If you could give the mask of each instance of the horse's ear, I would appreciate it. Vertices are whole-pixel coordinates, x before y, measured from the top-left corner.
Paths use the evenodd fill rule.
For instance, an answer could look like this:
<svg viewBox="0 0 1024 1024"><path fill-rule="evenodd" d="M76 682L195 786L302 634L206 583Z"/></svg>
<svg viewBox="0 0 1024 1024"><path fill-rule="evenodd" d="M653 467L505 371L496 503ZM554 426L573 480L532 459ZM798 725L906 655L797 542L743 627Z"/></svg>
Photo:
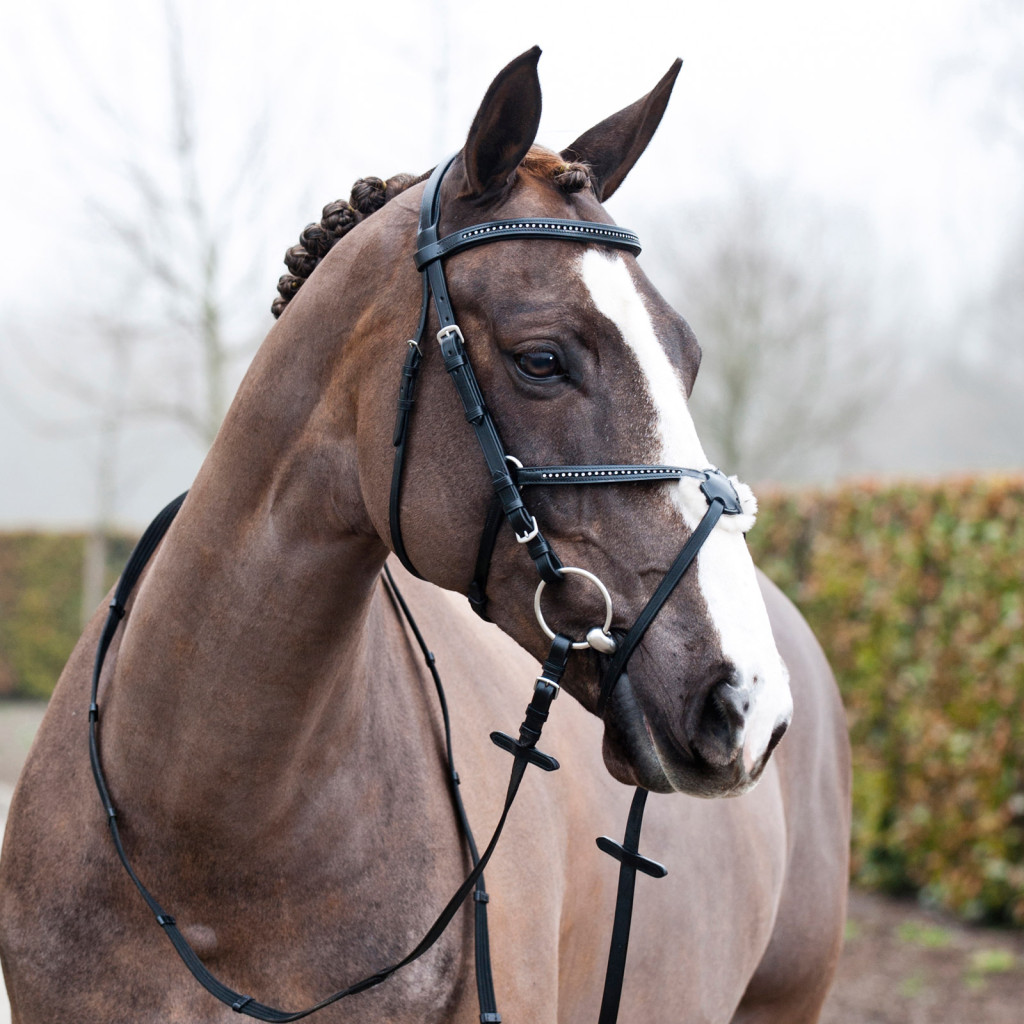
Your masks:
<svg viewBox="0 0 1024 1024"><path fill-rule="evenodd" d="M602 202L613 194L647 146L662 118L682 63L678 58L653 90L635 103L612 115L582 135L560 155L568 162L583 162L591 167L598 197Z"/></svg>
<svg viewBox="0 0 1024 1024"><path fill-rule="evenodd" d="M539 124L541 109L541 94L537 68L541 50L536 46L509 63L492 82L472 123L463 152L466 184L460 195L474 200L485 201L502 193L507 187L513 174L533 143Z"/></svg>

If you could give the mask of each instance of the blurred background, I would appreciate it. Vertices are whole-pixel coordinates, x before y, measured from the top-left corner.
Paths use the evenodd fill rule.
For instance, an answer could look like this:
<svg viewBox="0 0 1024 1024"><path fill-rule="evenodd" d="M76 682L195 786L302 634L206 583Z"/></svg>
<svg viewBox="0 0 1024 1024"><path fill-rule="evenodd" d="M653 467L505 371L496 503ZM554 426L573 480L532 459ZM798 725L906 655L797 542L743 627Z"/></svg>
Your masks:
<svg viewBox="0 0 1024 1024"><path fill-rule="evenodd" d="M869 0L853 6L801 2L633 2L627 10L522 1L513 10L452 0L394 0L383 10L347 3L235 4L214 0L45 2L9 8L0 49L6 159L0 167L0 200L7 242L0 257L0 526L142 525L168 496L188 486L251 355L265 333L283 253L302 227L361 176L424 171L460 145L486 84L511 57L539 42L546 105L539 140L559 149L596 121L648 91L677 55L685 64L661 130L610 210L642 234L646 270L694 328L706 353L694 411L711 457L752 481L817 482L870 473L927 474L1022 466L1024 355L1024 17L1019 0Z"/></svg>
<svg viewBox="0 0 1024 1024"><path fill-rule="evenodd" d="M1024 726L1011 726L1024 703L1024 537L1024 0L866 0L854 5L752 0L488 5L459 0L393 0L388 4L203 0L46 0L5 7L0 57L4 159L0 164L0 552L0 695L45 699L75 636L144 523L192 480L250 358L267 330L284 250L361 176L425 171L459 146L486 86L508 59L539 43L545 106L539 141L559 150L594 123L647 92L678 55L685 64L659 134L608 208L644 240L643 267L694 329L705 351L693 412L710 458L758 486L764 525L750 536L760 561L807 613L836 666L851 721L858 770L854 869L860 884L908 894L969 919L1024 924ZM991 959L971 997L1006 973L1020 986L1024 966ZM20 718L6 755L16 763L32 727ZM906 996L917 1008L945 971Z"/></svg>

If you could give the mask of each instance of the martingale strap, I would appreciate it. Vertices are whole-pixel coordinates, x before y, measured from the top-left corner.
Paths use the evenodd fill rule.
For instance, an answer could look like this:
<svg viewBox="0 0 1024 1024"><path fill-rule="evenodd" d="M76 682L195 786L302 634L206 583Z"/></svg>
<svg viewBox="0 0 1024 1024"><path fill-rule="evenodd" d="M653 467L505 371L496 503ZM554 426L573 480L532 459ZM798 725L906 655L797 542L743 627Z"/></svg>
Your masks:
<svg viewBox="0 0 1024 1024"><path fill-rule="evenodd" d="M598 848L620 862L620 871L609 956L598 1024L615 1024L619 1007L629 940L636 874L637 870L654 878L664 878L668 873L664 865L639 855L639 844L644 810L648 791L638 787L635 791L629 814L623 843L619 844L605 835L596 840Z"/></svg>

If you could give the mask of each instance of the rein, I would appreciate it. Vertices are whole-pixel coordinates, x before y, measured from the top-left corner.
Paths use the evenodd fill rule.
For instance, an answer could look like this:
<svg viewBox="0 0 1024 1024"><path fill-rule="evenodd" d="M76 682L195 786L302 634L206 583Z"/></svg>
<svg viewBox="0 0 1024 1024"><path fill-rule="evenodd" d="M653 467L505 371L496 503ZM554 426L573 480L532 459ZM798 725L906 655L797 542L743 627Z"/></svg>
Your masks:
<svg viewBox="0 0 1024 1024"><path fill-rule="evenodd" d="M487 896L482 874L496 847L529 763L551 772L560 766L556 759L536 749L571 650L571 640L561 634L555 638L516 739L504 733L491 733L491 739L514 757L502 813L484 853L478 854L459 789L459 777L454 767L448 706L434 658L386 566L383 578L387 595L412 629L437 689L444 728L449 784L459 823L475 866L419 942L404 958L300 1011L287 1011L260 1003L251 996L237 992L211 973L183 936L173 915L166 912L132 867L121 838L117 812L110 795L100 756L98 688L107 652L127 608L127 602L148 561L172 523L187 495L182 494L161 511L144 533L130 557L111 600L94 661L88 720L91 767L119 861L192 976L214 997L237 1012L259 1020L279 1024L300 1020L346 997L374 987L427 952L436 943L472 891L476 904L476 971L481 1024L498 1024L502 1019L495 1006L486 917Z"/></svg>
<svg viewBox="0 0 1024 1024"><path fill-rule="evenodd" d="M449 784L459 826L471 856L472 870L416 946L400 960L298 1012L269 1007L227 986L209 971L181 933L173 916L167 913L136 874L126 854L100 756L98 690L105 659L133 589L186 497L181 494L155 518L136 546L117 585L99 641L94 664L89 711L91 766L118 859L189 971L206 990L235 1011L266 1022L295 1022L348 996L374 987L427 952L443 933L471 892L475 894L476 974L481 1024L496 1024L502 1019L496 1008L491 972L483 872L495 849L528 765L554 772L558 760L536 748L572 651L590 647L610 660L601 680L596 709L602 715L633 651L722 516L742 513L740 499L731 482L716 468L701 470L659 465L605 465L525 467L505 449L474 374L450 301L442 260L472 247L508 239L551 239L600 244L639 254L639 239L632 231L597 222L536 218L485 222L439 238L440 185L455 156L432 172L422 199L415 261L424 278L419 324L403 365L393 442L395 449L389 512L392 547L405 568L420 578L400 537L401 490L407 436L432 300L439 324L437 339L445 366L456 388L491 475L495 495L482 532L469 601L486 620L486 587L492 553L503 518L530 556L540 577L534 604L538 623L552 642L517 738L494 731L490 739L514 758L500 820L483 853L479 854L466 814L453 761L448 708L435 660L386 566L384 584L388 597L412 630L437 690L443 720ZM708 503L707 511L631 628L619 639L611 634L612 601L602 582L586 569L562 565L524 502L521 489L532 486L657 483L696 478ZM596 845L620 862L618 892L599 1024L615 1024L623 982L636 871L663 878L667 869L637 852L647 790L636 789L622 844L601 836ZM590 630L582 642L548 629L539 604L544 586L558 584L568 574L583 575L600 589L606 604L605 623Z"/></svg>

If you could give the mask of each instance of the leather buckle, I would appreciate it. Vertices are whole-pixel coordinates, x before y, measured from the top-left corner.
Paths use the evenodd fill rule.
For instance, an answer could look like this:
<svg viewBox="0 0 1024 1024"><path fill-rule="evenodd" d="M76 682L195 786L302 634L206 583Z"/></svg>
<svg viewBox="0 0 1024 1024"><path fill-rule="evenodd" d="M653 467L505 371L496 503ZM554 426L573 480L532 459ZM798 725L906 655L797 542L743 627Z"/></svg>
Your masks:
<svg viewBox="0 0 1024 1024"><path fill-rule="evenodd" d="M439 345L443 345L444 341L451 336L455 336L460 344L464 344L464 337L458 325L453 324L442 328L437 333L436 337Z"/></svg>
<svg viewBox="0 0 1024 1024"><path fill-rule="evenodd" d="M539 533L539 529L536 518L537 517L531 516L532 526L531 530L523 534L515 533L516 539L519 544L525 544L536 538Z"/></svg>
<svg viewBox="0 0 1024 1024"><path fill-rule="evenodd" d="M561 691L561 687L559 683L543 673L537 677L535 683L538 684L544 684L553 688L553 692L551 697L552 701L558 697Z"/></svg>

